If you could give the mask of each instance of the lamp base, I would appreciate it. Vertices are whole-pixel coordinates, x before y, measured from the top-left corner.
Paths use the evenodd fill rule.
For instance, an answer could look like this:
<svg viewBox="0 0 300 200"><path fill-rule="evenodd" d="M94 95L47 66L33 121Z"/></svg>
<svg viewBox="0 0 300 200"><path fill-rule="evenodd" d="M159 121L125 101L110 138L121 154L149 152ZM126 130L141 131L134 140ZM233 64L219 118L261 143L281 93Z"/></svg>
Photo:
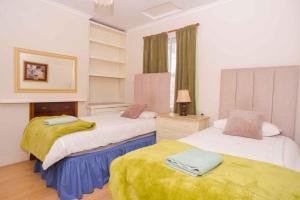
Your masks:
<svg viewBox="0 0 300 200"><path fill-rule="evenodd" d="M180 103L180 110L179 115L182 116L187 116L187 103Z"/></svg>

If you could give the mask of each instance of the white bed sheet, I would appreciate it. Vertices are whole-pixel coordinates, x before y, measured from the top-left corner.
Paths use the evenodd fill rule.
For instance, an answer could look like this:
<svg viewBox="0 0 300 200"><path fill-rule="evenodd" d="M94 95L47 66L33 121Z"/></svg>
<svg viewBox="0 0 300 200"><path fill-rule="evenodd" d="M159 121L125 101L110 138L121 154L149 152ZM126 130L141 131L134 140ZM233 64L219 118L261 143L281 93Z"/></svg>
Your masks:
<svg viewBox="0 0 300 200"><path fill-rule="evenodd" d="M83 120L96 122L96 128L91 131L86 131L78 132L63 136L57 139L46 156L46 157L43 163L43 169L46 169L58 161L71 154L92 149L110 144L119 142L141 135L152 132L156 130L155 125L155 119L132 119L121 117L119 112L108 115L101 116L96 116L82 117L81 119Z"/></svg>
<svg viewBox="0 0 300 200"><path fill-rule="evenodd" d="M300 152L299 148L295 142L289 138L284 136L265 137L261 140L247 138L235 136L226 135L222 133L223 130L212 127L195 133L187 137L180 139L179 141L186 143L205 150L237 156L259 161L271 163L288 168L295 170L300 172Z"/></svg>

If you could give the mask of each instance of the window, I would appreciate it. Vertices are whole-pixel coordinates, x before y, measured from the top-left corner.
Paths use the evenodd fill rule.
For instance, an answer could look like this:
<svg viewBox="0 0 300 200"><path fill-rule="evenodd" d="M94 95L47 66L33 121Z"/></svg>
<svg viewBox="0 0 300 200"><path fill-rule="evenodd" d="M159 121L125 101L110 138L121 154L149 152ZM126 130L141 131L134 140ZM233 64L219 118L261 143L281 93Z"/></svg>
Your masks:
<svg viewBox="0 0 300 200"><path fill-rule="evenodd" d="M171 111L173 111L175 94L175 86L176 68L176 35L174 34L169 34L168 43L168 70L171 74L170 94L170 105Z"/></svg>

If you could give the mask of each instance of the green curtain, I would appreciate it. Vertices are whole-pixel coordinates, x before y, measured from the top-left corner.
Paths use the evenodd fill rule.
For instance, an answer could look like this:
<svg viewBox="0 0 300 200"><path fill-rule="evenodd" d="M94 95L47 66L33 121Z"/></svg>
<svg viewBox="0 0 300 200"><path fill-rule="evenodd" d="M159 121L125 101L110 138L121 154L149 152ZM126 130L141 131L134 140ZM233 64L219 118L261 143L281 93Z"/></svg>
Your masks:
<svg viewBox="0 0 300 200"><path fill-rule="evenodd" d="M146 73L155 73L168 72L168 34L166 33L161 33L161 34L150 36L144 37L144 44L143 65L143 72Z"/></svg>
<svg viewBox="0 0 300 200"><path fill-rule="evenodd" d="M176 53L176 68L175 89L175 93L174 112L179 114L179 104L176 102L178 90L183 89L188 89L192 101L188 105L188 114L196 114L195 90L196 65L196 43L197 29L197 25L192 25L176 30L176 46L177 44Z"/></svg>

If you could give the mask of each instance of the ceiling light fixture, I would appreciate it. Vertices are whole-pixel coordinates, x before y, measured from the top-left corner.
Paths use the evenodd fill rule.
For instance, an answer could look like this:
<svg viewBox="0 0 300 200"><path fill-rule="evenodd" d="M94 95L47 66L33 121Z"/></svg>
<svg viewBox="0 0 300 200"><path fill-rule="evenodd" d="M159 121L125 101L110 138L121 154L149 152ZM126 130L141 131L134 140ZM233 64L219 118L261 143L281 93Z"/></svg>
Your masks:
<svg viewBox="0 0 300 200"><path fill-rule="evenodd" d="M114 0L94 0L94 1L97 5L104 6L111 6L114 2Z"/></svg>

